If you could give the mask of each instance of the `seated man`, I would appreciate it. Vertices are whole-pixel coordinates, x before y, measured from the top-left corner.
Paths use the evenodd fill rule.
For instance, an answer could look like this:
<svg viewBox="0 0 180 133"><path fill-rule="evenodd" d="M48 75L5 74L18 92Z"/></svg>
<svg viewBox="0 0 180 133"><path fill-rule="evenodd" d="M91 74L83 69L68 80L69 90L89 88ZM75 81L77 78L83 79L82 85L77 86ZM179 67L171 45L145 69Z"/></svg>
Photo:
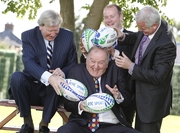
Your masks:
<svg viewBox="0 0 180 133"><path fill-rule="evenodd" d="M34 125L33 120L31 114L31 105L44 106L43 112L42 119L39 124L39 133L49 133L50 131L48 125L51 119L56 112L59 105L61 99L60 95L61 95L59 88L60 86L60 82L64 82L64 78L68 71L71 66L77 63L77 58L76 47L74 41L73 32L60 27L62 23L62 19L59 14L52 10L48 10L43 12L38 20L38 26L34 28L26 31L22 33L23 52L22 61L23 59L24 68L23 72L14 72L11 77L9 93L14 99L20 111L20 117L23 117L24 121L22 127L18 133L34 133Z"/></svg>
<svg viewBox="0 0 180 133"><path fill-rule="evenodd" d="M117 67L113 60L109 61L109 57L108 50L100 48L94 45L90 50L87 56L86 63L78 64L72 67L68 74L67 78L72 78L77 80L83 83L88 89L88 95L95 93L95 85L94 78L98 79L99 83L99 92L107 93L113 96L115 100L115 104L112 109L102 113L98 113L99 119L99 125L98 129L94 130L90 130L88 126L89 121L92 117L92 113L88 112L85 106L84 101L77 102L73 102L68 100L64 98L64 106L66 110L72 112L69 117L68 123L62 126L58 129L57 133L75 133L73 132L82 133L89 133L93 132L98 133L141 133L131 127L126 120L121 107L129 104L131 99L130 95L125 88L127 85L125 81L124 73L123 69Z"/></svg>

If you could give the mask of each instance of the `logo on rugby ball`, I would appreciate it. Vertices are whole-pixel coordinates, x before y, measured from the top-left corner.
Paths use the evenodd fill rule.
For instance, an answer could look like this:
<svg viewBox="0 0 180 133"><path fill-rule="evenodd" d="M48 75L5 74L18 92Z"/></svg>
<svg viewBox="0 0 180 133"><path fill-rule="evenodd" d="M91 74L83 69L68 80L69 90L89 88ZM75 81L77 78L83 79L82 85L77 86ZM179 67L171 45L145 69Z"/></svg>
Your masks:
<svg viewBox="0 0 180 133"><path fill-rule="evenodd" d="M64 90L64 92L62 92L62 95L67 99L71 101L81 101L85 99L88 95L88 91L85 85L79 81L74 79L65 79L68 85L68 86L63 83L61 83L61 86Z"/></svg>
<svg viewBox="0 0 180 133"><path fill-rule="evenodd" d="M99 113L104 112L111 109L114 105L115 104L114 99L112 96L106 93L95 93L91 95L85 100L86 109L91 112L94 113Z"/></svg>
<svg viewBox="0 0 180 133"><path fill-rule="evenodd" d="M89 28L87 29L85 29L82 34L82 43L87 52L89 51L94 44L93 43L94 38L96 33L96 30Z"/></svg>
<svg viewBox="0 0 180 133"><path fill-rule="evenodd" d="M108 27L102 27L104 28L100 28L96 33L95 38L93 41L94 41L93 43L98 46L101 47L110 47L114 45L115 45L115 44L117 40L117 33L115 29Z"/></svg>

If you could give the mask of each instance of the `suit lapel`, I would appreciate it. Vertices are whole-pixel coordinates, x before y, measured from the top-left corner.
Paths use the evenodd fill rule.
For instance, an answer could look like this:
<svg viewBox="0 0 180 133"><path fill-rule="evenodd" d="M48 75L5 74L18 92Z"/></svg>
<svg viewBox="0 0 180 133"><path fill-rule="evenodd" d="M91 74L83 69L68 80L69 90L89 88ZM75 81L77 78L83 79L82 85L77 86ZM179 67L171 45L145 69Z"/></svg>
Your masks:
<svg viewBox="0 0 180 133"><path fill-rule="evenodd" d="M61 32L63 31L61 30L60 29L58 36L55 38L54 43L53 53L52 58L52 62L51 66L52 68L57 67L55 68L60 67L55 64L58 62L60 62L62 57L63 57L61 53L63 53L63 50L62 52L64 45L63 39L64 41L63 37L62 39L63 36L59 34L62 34ZM60 64L62 63L57 63ZM65 56L64 58L66 58Z"/></svg>
<svg viewBox="0 0 180 133"><path fill-rule="evenodd" d="M163 32L162 33L162 29L163 31L162 22L161 25L158 30L155 34L153 38L151 40L148 46L145 51L143 56L142 59L143 61L143 59L149 52L154 46L155 45L157 45L157 43L156 43L159 37Z"/></svg>
<svg viewBox="0 0 180 133"><path fill-rule="evenodd" d="M132 49L131 59L134 59L135 53L136 55L137 48L138 48L142 38L144 36L143 32L139 32L139 34L136 42L135 43L133 50Z"/></svg>
<svg viewBox="0 0 180 133"><path fill-rule="evenodd" d="M38 29L40 28L35 29L37 30L36 34L37 32L37 39L38 37L37 41L38 40L37 46L38 48L37 49L39 54L41 58L40 60L39 58L40 64L44 67L42 68L47 68L47 57L46 59L47 55L47 52L45 43L42 35L40 30Z"/></svg>

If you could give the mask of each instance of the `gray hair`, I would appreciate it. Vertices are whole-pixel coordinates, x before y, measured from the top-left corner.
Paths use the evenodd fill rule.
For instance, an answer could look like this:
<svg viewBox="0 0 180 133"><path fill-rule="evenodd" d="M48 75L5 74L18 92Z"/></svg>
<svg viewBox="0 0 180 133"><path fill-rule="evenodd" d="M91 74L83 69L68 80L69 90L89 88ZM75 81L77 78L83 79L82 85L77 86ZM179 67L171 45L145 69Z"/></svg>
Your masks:
<svg viewBox="0 0 180 133"><path fill-rule="evenodd" d="M149 6L147 6L143 8L139 11L137 13L135 18L136 22L144 22L148 28L149 27L150 27L155 23L159 24L161 19L160 16L159 12L153 7Z"/></svg>
<svg viewBox="0 0 180 133"><path fill-rule="evenodd" d="M103 49L101 50L105 51L106 55L107 56L106 61L109 62L110 56L110 55L107 48L105 48L99 47L95 45L93 46L92 46L88 53L87 57L88 59L90 52L91 54L91 51L99 49Z"/></svg>
<svg viewBox="0 0 180 133"><path fill-rule="evenodd" d="M63 21L62 17L56 12L52 10L47 10L43 12L40 16L40 17L37 22L38 22L39 26L45 26L43 25L50 26L54 26L61 25Z"/></svg>

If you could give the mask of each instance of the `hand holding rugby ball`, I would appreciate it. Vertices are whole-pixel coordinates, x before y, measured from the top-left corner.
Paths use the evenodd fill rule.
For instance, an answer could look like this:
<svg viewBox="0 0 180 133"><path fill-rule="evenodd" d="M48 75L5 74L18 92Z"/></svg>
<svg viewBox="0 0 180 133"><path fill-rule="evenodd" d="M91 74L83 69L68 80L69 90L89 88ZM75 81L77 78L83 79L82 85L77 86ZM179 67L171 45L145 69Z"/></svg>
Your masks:
<svg viewBox="0 0 180 133"><path fill-rule="evenodd" d="M88 97L87 98L84 103L85 103L86 107L87 110L92 113L101 113L109 110L113 107L115 103L114 98L110 95L106 93L95 93L93 94Z"/></svg>

